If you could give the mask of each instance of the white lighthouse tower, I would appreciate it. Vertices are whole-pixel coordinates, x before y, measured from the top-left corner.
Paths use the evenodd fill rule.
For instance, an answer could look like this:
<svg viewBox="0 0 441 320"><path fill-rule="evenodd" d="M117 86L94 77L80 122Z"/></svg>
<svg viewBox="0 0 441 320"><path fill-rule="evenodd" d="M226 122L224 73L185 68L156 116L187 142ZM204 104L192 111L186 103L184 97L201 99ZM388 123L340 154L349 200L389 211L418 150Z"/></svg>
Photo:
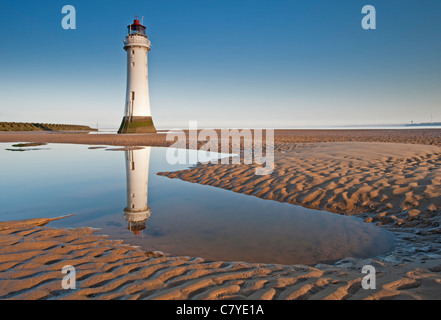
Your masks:
<svg viewBox="0 0 441 320"><path fill-rule="evenodd" d="M147 148L136 150L131 150L125 151L126 157L127 198L127 205L124 211L124 217L128 222L128 229L138 235L141 230L145 229L145 223L150 216L151 212L147 203L148 201L148 179L150 155L151 147L145 147Z"/></svg>
<svg viewBox="0 0 441 320"><path fill-rule="evenodd" d="M128 30L128 34L124 40L124 49L127 53L127 85L126 90L125 113L121 124L118 133L157 133L152 120L150 107L148 83L148 71L147 56L150 49L150 41L146 35L146 27L140 24L138 19L135 19L132 25L127 26Z"/></svg>

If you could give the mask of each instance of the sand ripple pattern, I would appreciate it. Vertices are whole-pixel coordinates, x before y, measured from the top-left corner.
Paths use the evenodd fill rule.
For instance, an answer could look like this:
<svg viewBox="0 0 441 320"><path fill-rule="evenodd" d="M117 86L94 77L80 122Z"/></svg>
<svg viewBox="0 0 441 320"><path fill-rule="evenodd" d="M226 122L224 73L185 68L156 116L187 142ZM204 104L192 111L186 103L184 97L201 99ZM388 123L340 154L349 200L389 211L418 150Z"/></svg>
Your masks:
<svg viewBox="0 0 441 320"><path fill-rule="evenodd" d="M373 261L342 261L340 266L332 266L310 267L298 265L289 266L232 262L209 262L200 258L182 257L170 257L144 251L115 240L110 240L105 236L95 234L92 228L58 229L24 224L14 225L0 223L0 299L204 299L389 299L402 298L419 299L439 293L441 265L441 260L435 260L420 267L406 268L401 265L396 265L392 268ZM377 281L377 290L364 290L361 286L361 266L367 263L374 264L380 272ZM77 288L65 290L60 284L64 275L60 271L66 264L76 267Z"/></svg>
<svg viewBox="0 0 441 320"><path fill-rule="evenodd" d="M262 176L255 175L255 166L240 164L200 164L190 169L173 172L162 172L157 174L196 183L210 185L263 198L349 215L356 214L379 225L392 224L408 227L424 227L426 232L440 233L438 213L441 209L441 147L425 145L399 144L359 142L346 142L342 143L331 142L327 143L284 144L279 142L275 146L275 168L271 174Z"/></svg>

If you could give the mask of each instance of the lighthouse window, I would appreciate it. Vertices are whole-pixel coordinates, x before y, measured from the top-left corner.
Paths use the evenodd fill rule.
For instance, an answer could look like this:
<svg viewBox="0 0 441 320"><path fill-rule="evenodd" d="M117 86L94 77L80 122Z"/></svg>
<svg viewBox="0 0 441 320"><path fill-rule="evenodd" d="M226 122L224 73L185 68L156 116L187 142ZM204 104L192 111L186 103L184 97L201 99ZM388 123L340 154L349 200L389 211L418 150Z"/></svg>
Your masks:
<svg viewBox="0 0 441 320"><path fill-rule="evenodd" d="M134 49L133 51L132 49L132 55L136 54L135 53Z"/></svg>
<svg viewBox="0 0 441 320"><path fill-rule="evenodd" d="M135 93L133 90L131 93L131 100L135 100Z"/></svg>
<svg viewBox="0 0 441 320"><path fill-rule="evenodd" d="M132 67L136 66L135 65L135 62L132 62Z"/></svg>

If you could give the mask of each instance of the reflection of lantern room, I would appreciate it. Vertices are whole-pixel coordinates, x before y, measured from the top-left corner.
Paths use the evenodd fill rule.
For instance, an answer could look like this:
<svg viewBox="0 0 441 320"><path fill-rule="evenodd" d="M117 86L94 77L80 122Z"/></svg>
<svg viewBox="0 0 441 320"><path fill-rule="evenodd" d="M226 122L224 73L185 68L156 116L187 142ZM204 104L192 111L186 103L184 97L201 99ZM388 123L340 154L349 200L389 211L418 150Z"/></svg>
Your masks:
<svg viewBox="0 0 441 320"><path fill-rule="evenodd" d="M129 150L125 152L126 156L126 167L127 189L127 205L124 211L124 217L128 222L128 229L136 235L142 230L146 228L145 224L151 213L147 203L148 199L148 175L150 155L150 147L138 150Z"/></svg>
<svg viewBox="0 0 441 320"><path fill-rule="evenodd" d="M146 227L146 222L150 216L150 210L146 213L142 213L126 212L125 210L124 217L128 222L128 230L132 231L135 235L139 235L140 231L144 230Z"/></svg>

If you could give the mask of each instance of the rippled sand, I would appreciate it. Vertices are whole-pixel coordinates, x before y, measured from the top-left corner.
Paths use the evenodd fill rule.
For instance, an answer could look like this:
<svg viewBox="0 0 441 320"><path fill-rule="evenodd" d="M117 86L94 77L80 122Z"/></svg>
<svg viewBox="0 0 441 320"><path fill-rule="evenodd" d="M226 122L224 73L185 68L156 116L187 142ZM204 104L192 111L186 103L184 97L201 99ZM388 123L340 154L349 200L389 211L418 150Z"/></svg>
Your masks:
<svg viewBox="0 0 441 320"><path fill-rule="evenodd" d="M109 240L104 236L94 234L92 228L60 229L38 226L51 219L38 219L19 222L0 223L0 299L7 299L339 299L412 299L439 298L441 259L434 259L423 264L387 263L371 260L358 261L349 259L341 262L339 266L324 266L310 267L299 265L286 266L282 265L254 264L235 262L208 262L200 258L163 256L159 253L145 252L116 240ZM369 263L377 268L377 290L366 290L361 287L361 267ZM61 282L64 275L60 271L66 264L76 267L76 290L66 290L62 288Z"/></svg>

